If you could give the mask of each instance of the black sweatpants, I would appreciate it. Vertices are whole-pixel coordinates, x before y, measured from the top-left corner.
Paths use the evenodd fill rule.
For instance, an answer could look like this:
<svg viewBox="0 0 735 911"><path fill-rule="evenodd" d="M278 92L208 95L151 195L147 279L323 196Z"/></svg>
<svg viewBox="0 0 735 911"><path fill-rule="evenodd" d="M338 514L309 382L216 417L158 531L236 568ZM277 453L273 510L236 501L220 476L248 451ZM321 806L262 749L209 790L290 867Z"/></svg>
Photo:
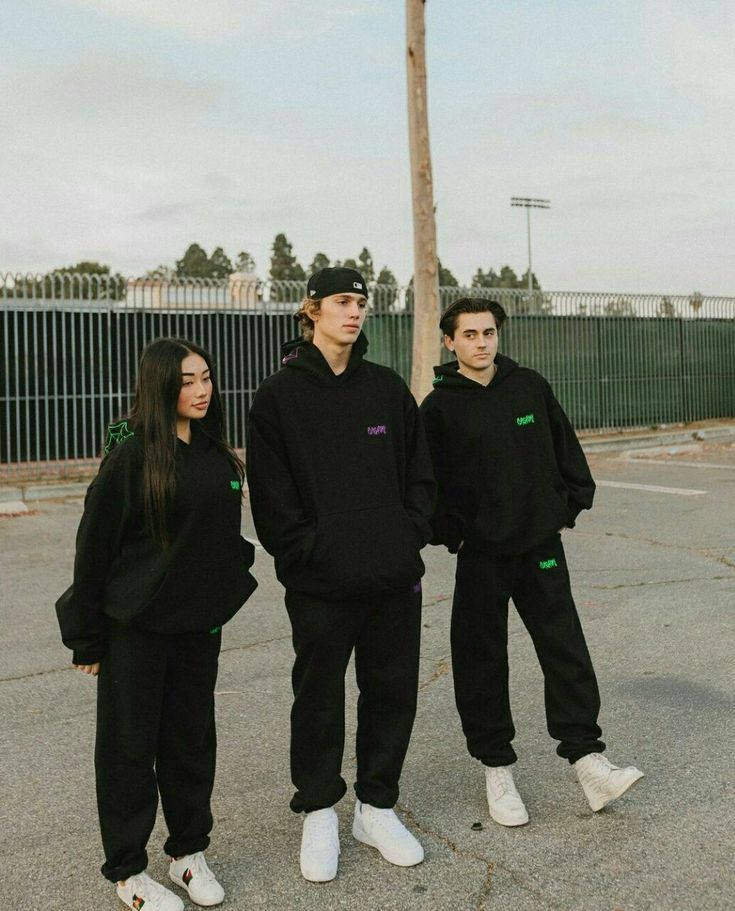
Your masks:
<svg viewBox="0 0 735 911"><path fill-rule="evenodd" d="M210 806L215 771L216 749L214 698L221 634L197 633L162 635L110 622L107 652L101 663L98 685L97 730L95 760L98 807L105 860L101 873L111 881L123 880L147 868L146 845L155 822L159 791L169 835L163 850L170 856L180 856L206 849L213 821Z"/></svg>
<svg viewBox="0 0 735 911"><path fill-rule="evenodd" d="M345 674L353 648L359 696L357 708L357 779L354 789L359 800L377 807L392 808L398 799L399 780L415 717L418 683L421 603L420 590L363 601L329 602L287 590L286 604L292 626L295 661L292 674L294 701L291 716L291 775L296 791L290 805L295 812L310 811L333 806L346 793L346 785L341 773L345 734Z"/></svg>
<svg viewBox="0 0 735 911"><path fill-rule="evenodd" d="M556 752L572 763L587 754L605 749L597 719L601 703L596 678L571 591L569 576L560 534L556 534L523 556L494 558L465 546L458 553L451 627L452 658L456 702L470 754L489 766L509 765L518 759L511 745L515 733L509 700L507 635L509 598L513 602L532 639L543 672L547 726L551 736L560 741Z"/></svg>

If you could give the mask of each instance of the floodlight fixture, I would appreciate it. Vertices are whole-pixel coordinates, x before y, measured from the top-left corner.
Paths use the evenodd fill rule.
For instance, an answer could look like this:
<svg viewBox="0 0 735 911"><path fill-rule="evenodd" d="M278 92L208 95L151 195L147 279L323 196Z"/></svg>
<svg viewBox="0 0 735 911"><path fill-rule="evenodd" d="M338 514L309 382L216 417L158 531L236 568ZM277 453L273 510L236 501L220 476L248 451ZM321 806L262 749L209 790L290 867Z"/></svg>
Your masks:
<svg viewBox="0 0 735 911"><path fill-rule="evenodd" d="M531 243L530 208L550 209L550 201L546 199L513 196L511 199L511 207L522 207L526 209L527 217L528 258L528 285L529 297L533 291L532 268Z"/></svg>

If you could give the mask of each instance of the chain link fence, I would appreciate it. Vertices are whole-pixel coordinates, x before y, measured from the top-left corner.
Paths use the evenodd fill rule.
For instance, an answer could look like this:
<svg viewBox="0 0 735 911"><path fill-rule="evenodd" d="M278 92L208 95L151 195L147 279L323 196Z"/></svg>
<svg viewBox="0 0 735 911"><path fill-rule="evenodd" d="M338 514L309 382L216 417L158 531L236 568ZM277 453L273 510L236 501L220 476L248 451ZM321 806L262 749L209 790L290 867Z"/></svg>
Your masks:
<svg viewBox="0 0 735 911"><path fill-rule="evenodd" d="M132 398L137 360L144 345L158 336L182 336L202 344L213 355L227 416L229 436L237 447L244 446L248 410L260 381L279 367L281 344L298 333L292 316L305 294L305 282L260 281L253 276L234 274L229 280L139 279L69 272L38 276L0 273L0 483L17 478L67 477L88 472L99 454L107 424L126 411ZM442 309L463 295L499 299L511 317L501 336L501 350L525 365L539 370L549 379L576 429L602 431L733 416L735 412L735 298L677 295L560 292L442 287ZM396 370L408 381L411 364L413 288L377 285L371 288L369 316L364 330L370 342L369 357Z"/></svg>

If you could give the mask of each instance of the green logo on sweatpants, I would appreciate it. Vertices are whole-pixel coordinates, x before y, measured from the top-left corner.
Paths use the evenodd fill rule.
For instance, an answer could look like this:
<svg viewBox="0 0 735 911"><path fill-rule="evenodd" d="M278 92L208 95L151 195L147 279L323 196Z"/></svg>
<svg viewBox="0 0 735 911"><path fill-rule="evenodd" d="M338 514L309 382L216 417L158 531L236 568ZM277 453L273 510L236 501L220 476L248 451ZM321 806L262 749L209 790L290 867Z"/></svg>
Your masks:
<svg viewBox="0 0 735 911"><path fill-rule="evenodd" d="M539 569L545 570L557 567L557 562L555 558L551 558L546 560L541 560L539 563Z"/></svg>
<svg viewBox="0 0 735 911"><path fill-rule="evenodd" d="M534 414L532 413L522 416L517 416L516 421L517 425L522 426L534 423Z"/></svg>

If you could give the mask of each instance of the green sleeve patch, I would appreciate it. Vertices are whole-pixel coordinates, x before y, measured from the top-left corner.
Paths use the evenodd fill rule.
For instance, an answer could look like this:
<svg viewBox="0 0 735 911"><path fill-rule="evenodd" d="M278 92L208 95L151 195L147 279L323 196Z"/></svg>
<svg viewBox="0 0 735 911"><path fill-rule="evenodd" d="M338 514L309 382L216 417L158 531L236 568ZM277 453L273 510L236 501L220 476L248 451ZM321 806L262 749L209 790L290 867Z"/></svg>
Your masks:
<svg viewBox="0 0 735 911"><path fill-rule="evenodd" d="M533 413L517 417L516 420L517 425L522 426L534 423L535 421Z"/></svg>
<svg viewBox="0 0 735 911"><path fill-rule="evenodd" d="M237 480L232 480L231 479L230 484L231 489L236 490L240 490L241 486L239 481Z"/></svg>
<svg viewBox="0 0 735 911"><path fill-rule="evenodd" d="M134 436L134 432L130 430L127 421L125 420L109 425L107 438L103 450L106 455L118 444L129 438Z"/></svg>
<svg viewBox="0 0 735 911"><path fill-rule="evenodd" d="M551 558L546 560L541 560L539 563L539 569L545 570L555 568L558 566L557 562L555 558Z"/></svg>

